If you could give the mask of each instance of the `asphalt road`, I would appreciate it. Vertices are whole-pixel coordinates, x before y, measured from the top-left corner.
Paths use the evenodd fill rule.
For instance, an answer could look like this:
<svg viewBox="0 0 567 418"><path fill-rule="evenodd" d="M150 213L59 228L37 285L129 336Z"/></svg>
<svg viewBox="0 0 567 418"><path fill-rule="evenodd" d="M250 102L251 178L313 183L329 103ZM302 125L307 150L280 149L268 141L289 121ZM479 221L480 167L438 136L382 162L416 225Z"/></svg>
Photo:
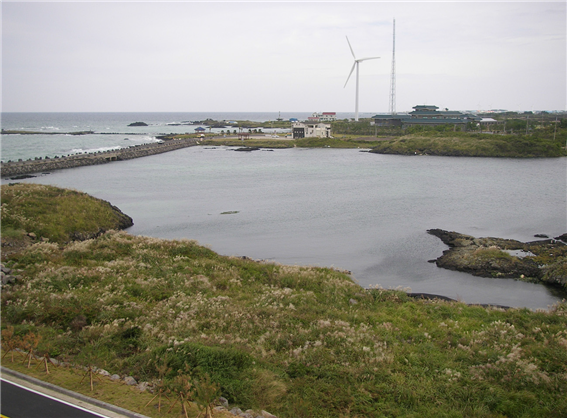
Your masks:
<svg viewBox="0 0 567 418"><path fill-rule="evenodd" d="M0 382L1 398L0 412L3 417L10 418L98 418L106 416L94 413L70 404L2 379Z"/></svg>

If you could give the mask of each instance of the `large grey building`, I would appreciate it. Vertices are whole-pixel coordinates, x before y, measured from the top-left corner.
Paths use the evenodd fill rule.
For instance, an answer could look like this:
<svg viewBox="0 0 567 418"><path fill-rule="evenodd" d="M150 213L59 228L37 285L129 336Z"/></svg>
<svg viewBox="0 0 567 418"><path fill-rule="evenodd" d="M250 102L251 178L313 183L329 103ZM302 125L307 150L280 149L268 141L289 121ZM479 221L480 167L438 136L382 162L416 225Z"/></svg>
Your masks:
<svg viewBox="0 0 567 418"><path fill-rule="evenodd" d="M439 111L437 106L431 105L418 105L413 107L413 111L406 114L384 115L375 115L372 118L377 126L391 126L404 128L410 126L414 126L418 125L425 126L449 125L460 126L465 125L470 122L480 122L481 118L477 116L456 111L450 111L446 109L443 111Z"/></svg>

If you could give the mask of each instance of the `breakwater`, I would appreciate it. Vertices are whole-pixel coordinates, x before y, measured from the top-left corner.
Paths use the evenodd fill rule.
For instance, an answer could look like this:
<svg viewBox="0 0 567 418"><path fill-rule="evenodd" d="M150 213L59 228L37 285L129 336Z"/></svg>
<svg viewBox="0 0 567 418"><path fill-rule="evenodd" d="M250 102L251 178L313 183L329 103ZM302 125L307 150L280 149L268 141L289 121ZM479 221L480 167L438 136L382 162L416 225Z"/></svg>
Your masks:
<svg viewBox="0 0 567 418"><path fill-rule="evenodd" d="M167 140L160 143L143 144L121 149L91 153L79 154L50 158L40 158L25 160L2 162L0 168L2 178L6 178L77 167L104 164L116 161L120 161L143 157L167 152L191 146L198 145L198 139L194 138Z"/></svg>

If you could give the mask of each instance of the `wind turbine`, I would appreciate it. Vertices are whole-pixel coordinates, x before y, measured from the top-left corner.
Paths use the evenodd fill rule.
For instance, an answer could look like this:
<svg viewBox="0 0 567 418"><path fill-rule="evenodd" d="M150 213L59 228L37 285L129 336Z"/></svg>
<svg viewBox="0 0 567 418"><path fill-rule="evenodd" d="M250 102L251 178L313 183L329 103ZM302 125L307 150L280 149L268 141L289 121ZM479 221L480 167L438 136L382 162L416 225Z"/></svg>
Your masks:
<svg viewBox="0 0 567 418"><path fill-rule="evenodd" d="M346 86L356 66L356 88L355 111L355 121L359 121L358 114L359 92L359 66L360 62L367 60L375 59L379 59L381 57L372 57L357 59L350 43L347 35L346 39L352 54L354 58L354 62L351 70L343 88Z"/></svg>

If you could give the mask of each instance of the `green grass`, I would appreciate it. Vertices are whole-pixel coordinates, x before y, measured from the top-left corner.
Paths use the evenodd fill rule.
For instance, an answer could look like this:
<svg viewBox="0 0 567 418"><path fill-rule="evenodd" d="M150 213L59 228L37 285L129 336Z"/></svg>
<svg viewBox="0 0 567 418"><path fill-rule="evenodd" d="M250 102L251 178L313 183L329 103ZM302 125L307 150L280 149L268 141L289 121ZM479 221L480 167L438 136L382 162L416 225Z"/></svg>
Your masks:
<svg viewBox="0 0 567 418"><path fill-rule="evenodd" d="M44 185L21 183L1 186L1 192L2 210L1 214L2 232L3 237L16 237L25 233L34 233L38 238L44 237L56 242L65 242L73 239L73 234L94 235L103 230L118 229L125 217L112 208L109 203L77 191L65 189Z"/></svg>
<svg viewBox="0 0 567 418"><path fill-rule="evenodd" d="M140 382L158 379L160 366L170 367L164 381L173 383L179 370L198 381L209 377L233 406L269 411L279 417L550 417L567 415L567 303L563 302L546 311L486 308L461 303L410 299L402 290L364 289L345 273L328 268L288 266L219 255L193 241L138 237L114 230L95 239L59 245L42 241L11 257L8 266L21 271L17 283L2 289L2 328L13 326L17 337L33 332L42 336L36 351L81 364L89 363L117 374L132 375Z"/></svg>
<svg viewBox="0 0 567 418"><path fill-rule="evenodd" d="M368 140L359 140L360 136L346 135L341 135L341 138L303 138L294 140L292 139L283 139L278 140L270 139L248 139L244 141L236 139L228 139L222 138L208 139L201 142L202 145L209 146L217 146L221 145L226 146L249 147L272 148L276 149L281 148L291 148L295 147L306 148L341 148L345 149L352 148L370 148L379 142L377 138L368 137Z"/></svg>
<svg viewBox="0 0 567 418"><path fill-rule="evenodd" d="M343 134L330 138L319 138L285 139L276 140L270 139L248 139L244 141L224 138L209 139L203 140L202 145L245 146L267 148L289 148L293 147L312 148L371 148L373 153L412 155L430 155L482 157L527 158L540 158L559 157L567 155L565 148L564 135L558 135L554 141L553 135L533 134L528 136L522 135L509 135L485 134L466 132L440 132L432 130L409 135L397 136L392 139L375 137L371 135Z"/></svg>
<svg viewBox="0 0 567 418"><path fill-rule="evenodd" d="M373 148L372 152L387 154L422 155L420 154L430 155L487 157L529 158L544 157L558 157L566 155L564 140L560 137L555 141L550 137L514 135L499 135L464 133L439 133L431 132L427 134L423 133L403 136L395 139L380 142Z"/></svg>
<svg viewBox="0 0 567 418"><path fill-rule="evenodd" d="M4 226L4 224L1 231L2 237L6 238L17 239L22 239L27 233L24 229L16 228L12 226Z"/></svg>
<svg viewBox="0 0 567 418"><path fill-rule="evenodd" d="M497 248L483 248L481 247L474 252L474 255L482 259L487 260L499 259L510 260L515 259L510 254Z"/></svg>

